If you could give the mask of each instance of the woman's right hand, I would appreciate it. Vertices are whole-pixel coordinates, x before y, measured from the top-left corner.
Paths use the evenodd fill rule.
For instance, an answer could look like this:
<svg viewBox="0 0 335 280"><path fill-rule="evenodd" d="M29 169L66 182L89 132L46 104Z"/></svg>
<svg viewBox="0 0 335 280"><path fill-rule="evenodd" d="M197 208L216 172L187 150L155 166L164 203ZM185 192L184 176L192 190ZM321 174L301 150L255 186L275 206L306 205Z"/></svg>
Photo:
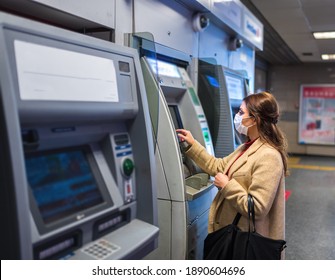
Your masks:
<svg viewBox="0 0 335 280"><path fill-rule="evenodd" d="M178 132L178 137L182 140L180 141L185 141L190 145L194 145L192 144L196 141L195 140L192 135L190 131L183 129L176 129L177 134Z"/></svg>

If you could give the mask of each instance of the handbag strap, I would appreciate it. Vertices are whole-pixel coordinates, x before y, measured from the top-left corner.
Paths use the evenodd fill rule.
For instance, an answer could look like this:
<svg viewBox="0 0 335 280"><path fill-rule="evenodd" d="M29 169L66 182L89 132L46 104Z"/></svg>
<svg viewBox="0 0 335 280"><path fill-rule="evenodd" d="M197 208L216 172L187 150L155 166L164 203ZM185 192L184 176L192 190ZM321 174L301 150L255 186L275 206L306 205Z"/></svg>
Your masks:
<svg viewBox="0 0 335 280"><path fill-rule="evenodd" d="M235 217L232 224L237 225L241 217L241 214L238 212Z"/></svg>
<svg viewBox="0 0 335 280"><path fill-rule="evenodd" d="M255 222L255 218L254 203L253 197L249 194L248 195L248 213L249 229L249 233L250 231L250 221L252 218L252 224L253 226L252 231L255 232L256 232Z"/></svg>
<svg viewBox="0 0 335 280"><path fill-rule="evenodd" d="M255 224L255 220L254 203L253 198L249 193L248 196L248 212L249 230L250 233L250 222L252 218L253 229L251 230L254 232L256 231ZM232 224L237 225L241 217L241 214L238 212L235 217Z"/></svg>

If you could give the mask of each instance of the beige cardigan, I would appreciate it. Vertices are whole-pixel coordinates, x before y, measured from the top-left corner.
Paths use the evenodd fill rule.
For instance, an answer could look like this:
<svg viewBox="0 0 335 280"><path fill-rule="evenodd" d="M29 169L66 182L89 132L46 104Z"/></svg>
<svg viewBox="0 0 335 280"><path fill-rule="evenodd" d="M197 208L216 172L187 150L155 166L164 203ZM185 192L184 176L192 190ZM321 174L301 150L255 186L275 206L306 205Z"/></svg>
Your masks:
<svg viewBox="0 0 335 280"><path fill-rule="evenodd" d="M248 230L247 205L248 192L253 196L255 205L256 227L257 232L265 236L275 239L285 239L285 178L283 168L283 164L280 153L269 145L257 139L249 148L231 167L228 175L229 181L225 187L219 191L213 201L210 209L208 231L212 232L232 223L237 212L241 212L242 216L238 225L244 231ZM222 159L216 158L207 153L206 150L200 143L196 142L186 151L186 155L195 161L203 171L214 177L219 171L225 174L230 166L243 149L243 145L236 149L233 153Z"/></svg>

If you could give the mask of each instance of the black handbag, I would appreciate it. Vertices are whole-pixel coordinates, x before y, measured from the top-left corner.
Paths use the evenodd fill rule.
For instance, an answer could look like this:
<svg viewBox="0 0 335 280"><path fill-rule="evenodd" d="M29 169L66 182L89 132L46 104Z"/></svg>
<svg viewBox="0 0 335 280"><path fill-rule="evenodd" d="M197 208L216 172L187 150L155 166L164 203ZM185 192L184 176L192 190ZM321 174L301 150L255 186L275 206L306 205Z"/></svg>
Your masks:
<svg viewBox="0 0 335 280"><path fill-rule="evenodd" d="M237 225L242 214L237 213L232 224L226 226L212 233L208 234L204 242L204 259L211 260L277 260L281 259L281 252L286 246L286 241L282 240L276 240L265 237L256 232L255 223L254 204L252 196L248 194L248 210L249 230L246 232L240 230Z"/></svg>

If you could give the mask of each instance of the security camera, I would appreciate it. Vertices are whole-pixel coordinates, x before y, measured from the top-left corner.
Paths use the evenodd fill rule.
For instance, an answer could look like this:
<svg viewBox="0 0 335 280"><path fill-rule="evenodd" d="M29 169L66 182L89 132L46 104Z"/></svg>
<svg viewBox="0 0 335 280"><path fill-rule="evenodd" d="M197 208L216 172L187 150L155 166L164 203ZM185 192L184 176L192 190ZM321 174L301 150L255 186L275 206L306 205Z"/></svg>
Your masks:
<svg viewBox="0 0 335 280"><path fill-rule="evenodd" d="M243 46L243 40L241 39L235 38L237 37L233 37L229 39L228 49L232 51L235 51Z"/></svg>
<svg viewBox="0 0 335 280"><path fill-rule="evenodd" d="M199 32L205 30L209 25L209 18L207 18L204 14L198 13L193 16L192 23L193 29L197 32Z"/></svg>

